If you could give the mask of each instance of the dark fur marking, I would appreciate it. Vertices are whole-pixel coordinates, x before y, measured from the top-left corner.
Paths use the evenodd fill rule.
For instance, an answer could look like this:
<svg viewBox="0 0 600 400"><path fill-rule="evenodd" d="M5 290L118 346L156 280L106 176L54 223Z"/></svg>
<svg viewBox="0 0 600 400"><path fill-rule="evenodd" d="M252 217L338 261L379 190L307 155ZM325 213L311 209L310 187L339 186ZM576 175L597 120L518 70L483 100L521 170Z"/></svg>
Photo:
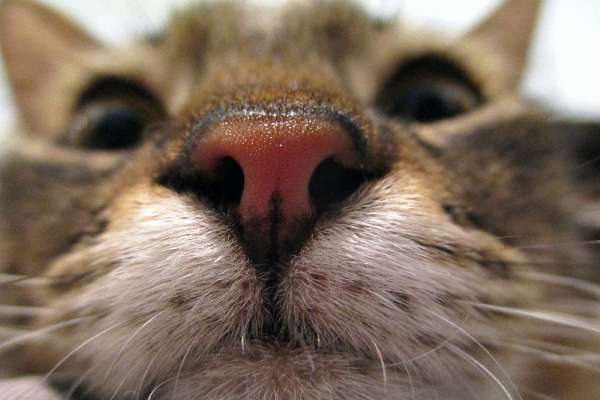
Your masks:
<svg viewBox="0 0 600 400"><path fill-rule="evenodd" d="M407 293L396 291L390 291L389 294L392 295L392 302L400 309L406 312L410 312L412 307L411 306L412 299L411 298Z"/></svg>
<svg viewBox="0 0 600 400"><path fill-rule="evenodd" d="M447 338L443 338L438 335L432 334L425 332L420 332L415 335L414 339L417 344L423 345L430 349L434 349L447 340Z"/></svg>
<svg viewBox="0 0 600 400"><path fill-rule="evenodd" d="M170 297L168 301L172 304L176 306L189 306L189 305L197 300L195 296L191 295L188 293L183 292L179 292L174 295Z"/></svg>
<svg viewBox="0 0 600 400"><path fill-rule="evenodd" d="M348 283L344 285L344 291L357 295L360 295L364 293L366 284L364 282L357 280L353 280ZM313 275L315 274L311 274L311 276Z"/></svg>

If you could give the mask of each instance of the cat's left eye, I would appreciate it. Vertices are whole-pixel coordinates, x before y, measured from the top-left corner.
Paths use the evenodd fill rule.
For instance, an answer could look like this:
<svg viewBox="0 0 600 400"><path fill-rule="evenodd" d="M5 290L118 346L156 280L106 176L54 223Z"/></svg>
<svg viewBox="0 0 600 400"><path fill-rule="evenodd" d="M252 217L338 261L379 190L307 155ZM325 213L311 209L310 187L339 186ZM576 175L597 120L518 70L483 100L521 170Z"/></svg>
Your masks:
<svg viewBox="0 0 600 400"><path fill-rule="evenodd" d="M67 144L91 150L124 150L133 148L142 142L148 126L164 118L164 112L159 102L146 90L141 85L117 78L104 78L91 85L81 96L69 129L64 140Z"/></svg>
<svg viewBox="0 0 600 400"><path fill-rule="evenodd" d="M483 97L478 88L466 73L451 61L436 55L426 55L407 62L400 66L388 79L381 88L375 101L375 105L383 112L389 116L412 122L430 123L454 117L467 112L483 103Z"/></svg>

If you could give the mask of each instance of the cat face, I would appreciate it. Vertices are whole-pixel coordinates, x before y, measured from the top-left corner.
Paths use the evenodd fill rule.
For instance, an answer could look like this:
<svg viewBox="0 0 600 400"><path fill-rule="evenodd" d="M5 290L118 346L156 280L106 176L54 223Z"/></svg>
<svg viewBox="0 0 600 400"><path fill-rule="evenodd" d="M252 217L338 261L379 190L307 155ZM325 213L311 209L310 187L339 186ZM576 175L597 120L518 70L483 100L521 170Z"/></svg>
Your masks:
<svg viewBox="0 0 600 400"><path fill-rule="evenodd" d="M163 34L123 48L105 48L60 16L32 2L3 2L0 18L3 50L23 120L24 142L2 169L1 221L4 252L3 303L42 307L7 319L8 323L36 330L35 340L17 338L5 350L7 368L22 373L46 373L49 382L79 396L170 399L287 398L520 398L532 392L554 393L539 383L545 379L573 383L574 373L590 382L578 393L593 393L597 379L592 368L572 369L530 354L537 351L556 356L564 339L574 348L595 352L598 342L593 322L561 314L562 325L549 327L555 312L564 312L575 289L547 282L564 274L590 279L594 275L585 265L594 255L573 245L549 249L544 243L574 243L582 237L572 206L588 198L570 190L581 183L569 173L568 162L582 153L563 148L563 132L586 139L596 127L550 124L516 95L537 4L511 1L461 40L449 42L411 33L393 24L370 20L356 7L339 3L288 6L266 17L263 11L232 4L203 5L175 16ZM596 313L595 302L583 311Z"/></svg>

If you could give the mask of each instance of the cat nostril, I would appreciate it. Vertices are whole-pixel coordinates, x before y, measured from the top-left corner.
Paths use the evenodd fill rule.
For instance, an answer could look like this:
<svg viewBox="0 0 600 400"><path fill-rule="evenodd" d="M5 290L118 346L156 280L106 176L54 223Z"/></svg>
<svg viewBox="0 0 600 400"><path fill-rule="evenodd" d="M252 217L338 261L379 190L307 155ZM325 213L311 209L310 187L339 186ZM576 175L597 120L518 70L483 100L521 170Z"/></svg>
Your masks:
<svg viewBox="0 0 600 400"><path fill-rule="evenodd" d="M191 167L204 177L199 193L220 208L233 209L243 224L250 221L268 221L275 213L286 222L312 216L316 210L344 199L354 192L364 180L359 168L360 160L349 133L337 123L321 117L309 116L281 116L233 117L209 127L202 135L192 153Z"/></svg>
<svg viewBox="0 0 600 400"><path fill-rule="evenodd" d="M359 169L346 167L332 158L327 158L318 165L314 171L311 177L308 188L310 196L315 206L322 208L335 203L343 201L356 191L360 185L368 179L364 171Z"/></svg>
<svg viewBox="0 0 600 400"><path fill-rule="evenodd" d="M219 207L229 208L232 204L235 205L240 203L244 186L244 174L242 168L234 158L226 156L221 159L209 176L205 178L201 186L200 191L211 203Z"/></svg>

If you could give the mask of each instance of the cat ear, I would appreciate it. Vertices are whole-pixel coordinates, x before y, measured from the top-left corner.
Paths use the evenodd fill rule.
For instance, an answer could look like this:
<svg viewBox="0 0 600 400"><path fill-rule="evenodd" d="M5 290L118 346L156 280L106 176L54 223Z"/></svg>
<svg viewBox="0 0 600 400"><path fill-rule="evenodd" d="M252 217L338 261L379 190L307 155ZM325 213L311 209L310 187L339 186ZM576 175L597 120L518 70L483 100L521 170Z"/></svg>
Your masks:
<svg viewBox="0 0 600 400"><path fill-rule="evenodd" d="M53 106L47 103L53 98L44 95L51 83L66 66L77 61L76 56L83 51L96 48L100 45L80 28L56 12L42 5L24 0L3 0L0 5L0 42L8 77L11 82L22 120L26 127L34 131L43 131L46 127L43 110Z"/></svg>
<svg viewBox="0 0 600 400"><path fill-rule="evenodd" d="M474 41L492 49L503 58L506 66L510 71L512 84L516 87L520 82L523 70L526 62L532 35L541 1L537 0L505 0L490 16L463 37L466 41Z"/></svg>

